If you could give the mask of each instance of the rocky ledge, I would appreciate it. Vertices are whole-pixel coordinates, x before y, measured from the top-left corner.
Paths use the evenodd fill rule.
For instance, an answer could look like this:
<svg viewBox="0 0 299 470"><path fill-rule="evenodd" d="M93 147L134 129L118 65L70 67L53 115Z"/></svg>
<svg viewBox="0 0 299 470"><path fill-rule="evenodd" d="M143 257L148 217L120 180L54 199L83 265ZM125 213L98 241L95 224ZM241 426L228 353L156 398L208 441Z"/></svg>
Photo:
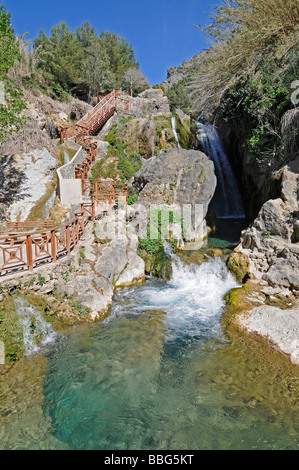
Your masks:
<svg viewBox="0 0 299 470"><path fill-rule="evenodd" d="M137 254L138 238L133 229L127 228L127 222L129 217L133 228L134 222L138 225L139 212L129 207L127 214L123 211L117 211L112 215L101 219L94 224L90 222L87 226L85 236L81 238L81 244L67 257L62 259L55 264L51 263L38 268L32 273L25 272L5 277L0 282L0 288L3 293L17 289L23 292L33 292L46 298L55 319L63 322L92 321L105 318L109 311L115 289L129 286L145 281L145 263ZM0 294L0 302L2 299L4 294Z"/></svg>
<svg viewBox="0 0 299 470"><path fill-rule="evenodd" d="M280 198L268 200L262 207L257 217L249 228L242 232L240 243L231 255L228 261L228 266L235 274L242 283L255 282L256 290L256 296L262 296L259 307L255 305L249 298L241 315L235 317L235 323L241 328L265 338L276 349L290 356L292 361L299 364L299 237L299 208L298 204L299 196L299 155L293 160L276 173L275 177L280 185ZM264 305L268 303L275 305ZM236 306L239 300L235 302Z"/></svg>
<svg viewBox="0 0 299 470"><path fill-rule="evenodd" d="M243 270L242 274L248 277L266 281L271 287L285 289L289 289L295 296L299 295L299 208L298 204L299 192L299 156L275 174L281 186L281 197L276 199L267 201L262 207L257 217L251 226L242 233L240 244L233 253L229 262L231 268L238 265L238 261L243 260L239 265L243 264Z"/></svg>

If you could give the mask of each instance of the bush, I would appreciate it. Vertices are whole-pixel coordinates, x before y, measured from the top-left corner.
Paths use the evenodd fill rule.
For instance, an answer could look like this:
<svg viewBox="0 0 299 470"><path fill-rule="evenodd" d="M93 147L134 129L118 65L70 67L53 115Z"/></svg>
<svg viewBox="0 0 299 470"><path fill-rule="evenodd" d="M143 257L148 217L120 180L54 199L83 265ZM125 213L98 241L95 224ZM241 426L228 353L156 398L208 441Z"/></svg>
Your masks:
<svg viewBox="0 0 299 470"><path fill-rule="evenodd" d="M170 87L167 92L167 96L169 101L170 106L170 110L174 113L176 109L180 109L186 113L190 111L191 105L190 99L185 87L185 83L183 79Z"/></svg>
<svg viewBox="0 0 299 470"><path fill-rule="evenodd" d="M130 196L128 196L127 201L128 205L133 205L136 201L138 197L138 194L134 194Z"/></svg>

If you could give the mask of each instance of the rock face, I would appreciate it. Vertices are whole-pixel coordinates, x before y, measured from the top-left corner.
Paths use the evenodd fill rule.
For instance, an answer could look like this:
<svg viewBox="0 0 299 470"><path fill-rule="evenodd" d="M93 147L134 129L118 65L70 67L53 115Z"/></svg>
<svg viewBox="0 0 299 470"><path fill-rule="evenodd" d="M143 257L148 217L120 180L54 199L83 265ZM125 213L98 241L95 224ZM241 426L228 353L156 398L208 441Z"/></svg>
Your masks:
<svg viewBox="0 0 299 470"><path fill-rule="evenodd" d="M299 184L299 156L297 158L281 169L276 178L279 179L281 187L280 191L281 197L276 199L267 201L262 207L257 217L251 226L246 230L242 234L240 245L235 249L234 257L239 255L246 256L249 262L248 274L257 279L261 279L267 282L270 286L291 289L294 293L299 294L299 250L298 227L299 213L298 198L299 194L298 190Z"/></svg>
<svg viewBox="0 0 299 470"><path fill-rule="evenodd" d="M189 206L194 213L196 206L200 206L201 210L197 217L192 220L193 226L192 228L195 232L199 227L203 227L209 204L214 194L217 182L214 170L214 164L201 152L193 150L175 149L169 149L164 152L160 152L158 156L150 158L139 171L135 174L133 185L139 194L137 202L147 207L152 204L166 205L170 206L174 205L180 208L184 206Z"/></svg>
<svg viewBox="0 0 299 470"><path fill-rule="evenodd" d="M171 113L156 116L150 115L136 118L132 118L124 122L120 121L114 129L115 140L119 140L125 149L127 154L132 155L136 154L146 159L151 157L161 149L165 149L171 147L176 149L177 145L171 126Z"/></svg>
<svg viewBox="0 0 299 470"><path fill-rule="evenodd" d="M56 159L45 148L20 155L16 154L0 165L0 182L2 190L0 198L1 212L1 218L5 218L12 221L16 220L25 221L31 210L35 205L46 193L48 189L48 185L53 181L58 163Z"/></svg>
<svg viewBox="0 0 299 470"><path fill-rule="evenodd" d="M111 305L115 288L126 287L143 282L145 278L145 263L137 254L138 238L135 232L135 226L140 224L140 213L138 209L129 208L127 214L123 211L114 212L112 216L105 217L94 224L90 222L86 227L86 232L80 243L69 257L63 258L57 262L39 267L32 273L25 272L5 277L0 283L2 288L9 289L23 286L27 289L30 284L32 291L47 297L51 306L51 297L54 303L58 301L58 317L63 319L72 318L74 314L64 310L64 305L74 305L82 312L82 307L86 308L88 313L79 313L79 319L85 321L92 321L106 316Z"/></svg>
<svg viewBox="0 0 299 470"><path fill-rule="evenodd" d="M173 85L179 82L180 80L187 79L191 76L192 78L192 71L194 74L194 67L196 67L198 63L202 60L204 53L201 52L193 56L190 60L185 61L178 67L169 67L167 71L167 79L160 84L167 90Z"/></svg>
<svg viewBox="0 0 299 470"><path fill-rule="evenodd" d="M64 125L70 125L70 119L80 119L92 106L71 97L68 102L61 102L44 95L37 90L30 89L24 89L27 108L23 113L26 120L19 132L8 135L0 150L0 185L1 189L0 200L0 221L13 220L18 216L21 221L25 219L34 205L43 197L48 189L48 184L56 178L56 169L58 165L58 148L56 139L59 135L59 126Z"/></svg>
<svg viewBox="0 0 299 470"><path fill-rule="evenodd" d="M78 302L92 310L91 316L95 319L99 314L102 315L108 310L111 305L115 287L127 287L144 281L145 277L145 265L143 260L137 255L138 241L137 235L131 230L127 229L127 216L123 211L119 211L110 216L105 218L96 223L92 229L90 227L85 240L81 248L82 257L80 266L76 275L70 275L68 281L60 280L58 288L59 292L66 292L67 295L72 295L76 291L78 295ZM130 208L129 212L131 219L135 219L137 216L134 210Z"/></svg>
<svg viewBox="0 0 299 470"><path fill-rule="evenodd" d="M143 115L158 114L166 114L170 112L170 106L169 108L168 98L166 97L161 89L149 89L140 94L135 98L131 98L131 112L136 118Z"/></svg>

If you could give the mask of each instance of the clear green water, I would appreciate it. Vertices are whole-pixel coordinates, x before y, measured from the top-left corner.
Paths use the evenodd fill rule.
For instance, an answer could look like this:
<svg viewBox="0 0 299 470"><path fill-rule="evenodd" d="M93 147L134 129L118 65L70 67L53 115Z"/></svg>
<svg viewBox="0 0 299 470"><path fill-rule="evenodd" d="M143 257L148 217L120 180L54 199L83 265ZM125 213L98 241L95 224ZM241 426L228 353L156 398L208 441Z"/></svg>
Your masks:
<svg viewBox="0 0 299 470"><path fill-rule="evenodd" d="M171 282L149 280L141 286L123 290L116 294L110 317L104 323L74 327L45 354L26 358L0 386L1 400L0 411L1 423L0 440L2 449L24 448L29 449L178 450L185 449L299 449L298 402L298 368L286 359L272 352L255 339L238 334L228 334L222 330L220 322L224 306L223 295L236 284L219 258L198 266L182 264L176 260Z"/></svg>

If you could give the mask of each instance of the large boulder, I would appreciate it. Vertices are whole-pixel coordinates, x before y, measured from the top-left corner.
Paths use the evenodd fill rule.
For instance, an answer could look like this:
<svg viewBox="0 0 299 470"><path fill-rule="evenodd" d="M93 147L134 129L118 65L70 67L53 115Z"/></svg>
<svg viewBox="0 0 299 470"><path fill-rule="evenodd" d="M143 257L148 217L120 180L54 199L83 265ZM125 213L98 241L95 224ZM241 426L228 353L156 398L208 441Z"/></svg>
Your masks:
<svg viewBox="0 0 299 470"><path fill-rule="evenodd" d="M148 89L141 93L135 98L131 98L131 113L136 116L139 116L153 114L166 114L170 112L170 108L168 100L161 89Z"/></svg>
<svg viewBox="0 0 299 470"><path fill-rule="evenodd" d="M214 163L205 156L201 151L180 149L170 149L160 152L157 156L150 158L134 176L133 186L139 194L137 202L147 207L151 205L163 205L175 207L179 210L184 209L186 214L188 210L192 212L191 222L192 224L191 231L194 235L200 227L202 229L201 236L206 236L205 221L209 204L214 194L217 182L214 170Z"/></svg>
<svg viewBox="0 0 299 470"><path fill-rule="evenodd" d="M49 189L49 185L52 184L56 177L56 170L58 166L58 161L49 152L46 148L39 150L34 150L28 153L18 154L8 157L6 161L0 164L0 182L2 189L2 193L0 198L1 218L14 221L16 220L23 221L27 219L31 211L47 193Z"/></svg>

